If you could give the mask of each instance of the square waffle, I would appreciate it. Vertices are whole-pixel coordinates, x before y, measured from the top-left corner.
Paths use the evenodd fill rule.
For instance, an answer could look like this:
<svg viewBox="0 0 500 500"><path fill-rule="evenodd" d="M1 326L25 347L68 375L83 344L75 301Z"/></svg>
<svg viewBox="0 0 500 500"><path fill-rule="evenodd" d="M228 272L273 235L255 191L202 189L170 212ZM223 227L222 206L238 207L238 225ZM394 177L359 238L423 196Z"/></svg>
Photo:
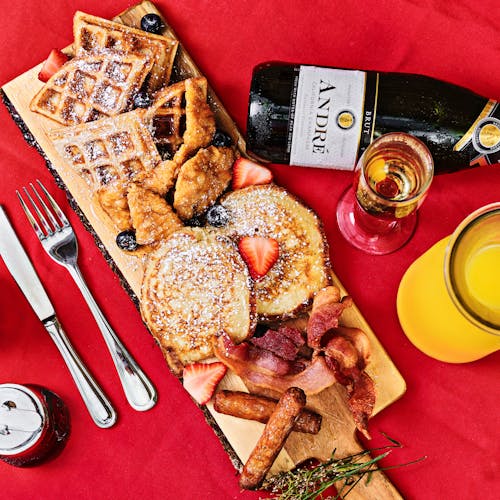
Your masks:
<svg viewBox="0 0 500 500"><path fill-rule="evenodd" d="M148 118L152 120L155 139L161 150L180 165L186 161L190 155L200 148L208 146L212 140L216 128L214 115L207 101L207 81L203 76L184 80L163 89L155 94L153 104L147 111Z"/></svg>
<svg viewBox="0 0 500 500"><path fill-rule="evenodd" d="M168 84L170 77L174 60L178 45L177 41L171 38L147 32L77 11L74 17L73 25L74 41L74 51L77 56L97 52L112 52L126 54L144 55L153 60L153 65L147 84L150 91L156 90Z"/></svg>
<svg viewBox="0 0 500 500"><path fill-rule="evenodd" d="M112 54L108 55L95 54L82 57L76 57L67 62L51 77L34 97L30 104L31 111L37 112L54 120L64 125L73 125L93 120L103 116L110 116L117 115L129 107L132 97L140 88L152 66L152 61L145 56Z"/></svg>
<svg viewBox="0 0 500 500"><path fill-rule="evenodd" d="M85 179L97 196L101 206L112 219L119 229L123 230L131 227L127 198L128 185L133 181L152 171L162 162L149 131L143 120L144 110L135 110L113 117L105 118L92 122L50 131L48 134L59 155Z"/></svg>

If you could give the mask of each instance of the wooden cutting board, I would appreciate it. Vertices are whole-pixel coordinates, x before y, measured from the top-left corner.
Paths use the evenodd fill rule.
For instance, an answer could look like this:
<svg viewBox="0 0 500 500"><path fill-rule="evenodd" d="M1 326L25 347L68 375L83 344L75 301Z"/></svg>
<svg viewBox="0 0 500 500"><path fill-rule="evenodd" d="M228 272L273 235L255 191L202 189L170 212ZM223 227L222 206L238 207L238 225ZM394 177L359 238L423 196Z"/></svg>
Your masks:
<svg viewBox="0 0 500 500"><path fill-rule="evenodd" d="M86 183L71 168L62 162L46 135L48 131L60 125L29 110L29 102L42 84L37 78L41 63L2 87L4 101L30 144L36 146L47 162L49 168L67 193L73 207L94 236L99 247L109 263L120 277L123 285L137 305L143 272L143 262L136 257L130 256L119 250L115 243L115 233L109 229L106 216L100 208L91 203L90 193ZM311 456L321 460L329 459L334 448L337 458L361 451L361 447L356 438L354 424L346 403L347 399L345 389L337 384L318 395L308 397L308 406L323 416L322 430L315 436L293 432L271 470L270 474L289 469ZM406 383L355 305L345 311L342 317L343 324L361 328L369 336L373 350L371 360L367 371L375 382L377 397L374 415L405 394ZM237 468L246 461L263 429L263 424L218 414L210 403L204 411L208 422L214 429ZM393 499L402 497L384 475L374 474L368 485L362 480L349 495L353 499ZM244 155L245 147L244 140L234 123L213 91L209 89L209 99L220 127L230 133ZM190 56L180 44L172 79L178 80L201 74ZM151 2L145 1L117 16L115 20L139 28L141 16L153 12L161 15ZM243 383L236 375L229 373L221 383L221 388L245 390ZM166 21L165 34L177 38L173 30ZM346 295L347 293L334 274L334 281ZM71 46L66 50L71 53Z"/></svg>

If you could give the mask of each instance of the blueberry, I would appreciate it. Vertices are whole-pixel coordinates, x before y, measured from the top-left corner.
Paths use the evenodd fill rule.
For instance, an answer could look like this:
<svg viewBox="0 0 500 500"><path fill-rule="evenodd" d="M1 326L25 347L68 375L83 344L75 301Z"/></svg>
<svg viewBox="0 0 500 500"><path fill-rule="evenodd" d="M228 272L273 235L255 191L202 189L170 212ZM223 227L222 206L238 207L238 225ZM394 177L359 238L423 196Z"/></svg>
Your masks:
<svg viewBox="0 0 500 500"><path fill-rule="evenodd" d="M142 17L141 22L141 29L147 32L155 34L160 34L164 26L162 19L156 14L150 13Z"/></svg>
<svg viewBox="0 0 500 500"><path fill-rule="evenodd" d="M119 248L123 250L130 251L136 250L138 246L135 235L135 231L131 230L125 230L118 234L116 238L116 243Z"/></svg>
<svg viewBox="0 0 500 500"><path fill-rule="evenodd" d="M217 147L227 147L231 146L233 142L231 137L225 132L221 130L216 130L212 142L213 145Z"/></svg>
<svg viewBox="0 0 500 500"><path fill-rule="evenodd" d="M135 95L133 100L135 108L148 108L152 103L152 98L145 92L141 91L136 94Z"/></svg>
<svg viewBox="0 0 500 500"><path fill-rule="evenodd" d="M229 215L226 209L221 205L214 205L207 211L206 215L207 223L215 227L221 227L226 225L229 221Z"/></svg>

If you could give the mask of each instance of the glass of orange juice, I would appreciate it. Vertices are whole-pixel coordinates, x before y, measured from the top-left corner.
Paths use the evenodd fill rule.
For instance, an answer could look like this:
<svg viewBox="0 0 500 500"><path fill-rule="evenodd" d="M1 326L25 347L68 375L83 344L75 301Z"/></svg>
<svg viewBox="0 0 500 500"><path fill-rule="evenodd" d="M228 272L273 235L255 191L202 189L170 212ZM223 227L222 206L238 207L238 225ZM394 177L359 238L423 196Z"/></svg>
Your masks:
<svg viewBox="0 0 500 500"><path fill-rule="evenodd" d="M406 272L399 287L397 302L398 314L402 328L412 343L422 351L430 356L443 361L455 363L474 361L500 349L500 202L484 206L471 214L462 221L451 236L440 241L415 261Z"/></svg>

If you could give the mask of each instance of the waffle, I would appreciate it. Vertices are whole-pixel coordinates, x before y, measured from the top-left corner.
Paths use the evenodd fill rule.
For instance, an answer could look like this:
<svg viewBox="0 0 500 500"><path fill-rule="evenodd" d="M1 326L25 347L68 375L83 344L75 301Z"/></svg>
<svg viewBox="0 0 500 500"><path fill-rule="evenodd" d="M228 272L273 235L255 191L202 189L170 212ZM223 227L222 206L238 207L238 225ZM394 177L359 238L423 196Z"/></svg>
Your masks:
<svg viewBox="0 0 500 500"><path fill-rule="evenodd" d="M211 146L205 149L200 149L195 156L191 158L181 166L175 187L174 201L173 205L178 215L184 220L188 220L200 215L208 209L222 194L230 183L232 176L232 167L235 156L233 150L229 148Z"/></svg>
<svg viewBox="0 0 500 500"><path fill-rule="evenodd" d="M148 110L148 118L152 120L155 138L155 142L160 145L161 149L179 165L183 163L198 149L209 145L215 131L215 118L207 102L207 82L204 76L181 81L166 88L156 93L153 104Z"/></svg>
<svg viewBox="0 0 500 500"><path fill-rule="evenodd" d="M129 108L133 95L139 90L151 68L152 62L144 56L112 54L95 54L82 57L75 57L62 66L44 85L31 101L30 110L48 117L64 125L73 125L93 120L105 116L114 116Z"/></svg>
<svg viewBox="0 0 500 500"><path fill-rule="evenodd" d="M255 283L258 320L265 321L281 320L299 315L311 302L315 293L329 284L331 280L328 245L320 220L314 212L285 190L273 184L253 186L231 192L224 196L220 202L228 211L229 222L221 231L237 240L243 236L256 235L273 238L279 242L279 258L268 273Z"/></svg>
<svg viewBox="0 0 500 500"><path fill-rule="evenodd" d="M115 223L120 230L130 228L131 224L127 201L127 191L129 183L160 166L162 161L157 151L150 133L143 120L144 110L136 110L113 117L105 118L92 122L50 131L48 135L52 141L59 155L83 177L96 195L101 206Z"/></svg>
<svg viewBox="0 0 500 500"><path fill-rule="evenodd" d="M141 312L144 320L160 345L171 368L178 374L183 365L210 357L213 353L212 343L218 335L226 332L237 344L251 335L255 327L254 308L254 298L247 269L234 243L224 235L202 228L187 228L171 235L154 253L150 254L146 263L140 298Z"/></svg>
<svg viewBox="0 0 500 500"><path fill-rule="evenodd" d="M140 55L152 60L153 64L147 84L149 90L154 91L169 83L172 68L178 45L177 41L171 38L150 33L121 24L97 17L78 11L75 15L73 20L74 50L76 55L94 54L99 52Z"/></svg>

